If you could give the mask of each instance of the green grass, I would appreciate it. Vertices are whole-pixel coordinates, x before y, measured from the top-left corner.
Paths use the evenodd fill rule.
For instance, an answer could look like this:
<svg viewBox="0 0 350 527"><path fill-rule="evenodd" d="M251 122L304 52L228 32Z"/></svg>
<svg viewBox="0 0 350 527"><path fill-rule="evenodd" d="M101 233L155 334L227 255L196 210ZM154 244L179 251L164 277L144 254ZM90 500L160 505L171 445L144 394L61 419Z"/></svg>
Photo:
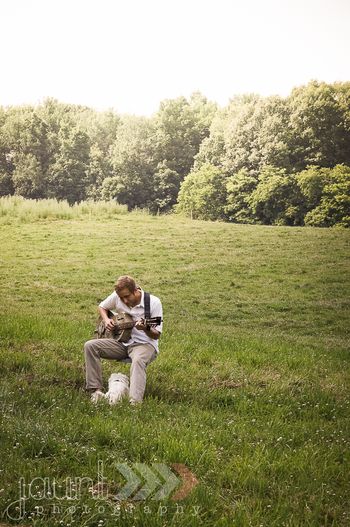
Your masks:
<svg viewBox="0 0 350 527"><path fill-rule="evenodd" d="M12 224L14 220L20 223L28 223L36 220L49 219L62 219L66 220L91 217L96 216L112 219L121 214L127 214L127 206L118 204L114 201L100 202L87 201L75 204L71 206L66 200L60 201L53 199L44 199L40 200L26 199L21 196L6 196L0 198L0 224Z"/></svg>
<svg viewBox="0 0 350 527"><path fill-rule="evenodd" d="M115 491L125 483L115 466L119 463L185 464L200 482L183 501L164 500L120 503L93 499L87 487L78 501L40 499L40 494L27 500L27 515L19 524L39 526L214 526L290 527L303 526L345 527L350 524L349 487L349 281L349 231L338 229L324 229L246 226L190 221L180 217L155 217L121 212L109 218L99 212L62 219L50 216L42 220L35 213L25 221L19 220L21 213L9 213L1 226L1 348L1 434L0 512L18 498L20 477L30 480L47 477L63 485L67 478L88 477L96 482L98 461L104 462L104 476ZM131 408L126 402L113 409L104 404L95 409L84 392L83 344L93 333L97 303L111 292L115 277L127 273L136 277L142 286L162 298L165 317L160 356L148 369L146 396L141 409ZM111 371L128 371L129 366L105 361L103 365L106 382ZM35 515L35 506L42 506L42 515ZM58 514L52 511L53 502L61 508ZM5 514L2 521L12 524ZM69 514L72 503L77 509Z"/></svg>

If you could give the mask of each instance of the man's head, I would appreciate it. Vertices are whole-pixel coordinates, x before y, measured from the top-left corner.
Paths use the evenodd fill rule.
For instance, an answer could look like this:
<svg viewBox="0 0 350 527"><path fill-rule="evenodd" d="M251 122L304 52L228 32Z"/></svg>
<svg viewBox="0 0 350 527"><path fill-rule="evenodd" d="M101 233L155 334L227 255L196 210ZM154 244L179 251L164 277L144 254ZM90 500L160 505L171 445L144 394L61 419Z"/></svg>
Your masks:
<svg viewBox="0 0 350 527"><path fill-rule="evenodd" d="M137 285L135 281L131 276L123 275L118 278L115 284L115 290L118 295L124 304L130 307L134 307L140 303L141 299L141 292Z"/></svg>

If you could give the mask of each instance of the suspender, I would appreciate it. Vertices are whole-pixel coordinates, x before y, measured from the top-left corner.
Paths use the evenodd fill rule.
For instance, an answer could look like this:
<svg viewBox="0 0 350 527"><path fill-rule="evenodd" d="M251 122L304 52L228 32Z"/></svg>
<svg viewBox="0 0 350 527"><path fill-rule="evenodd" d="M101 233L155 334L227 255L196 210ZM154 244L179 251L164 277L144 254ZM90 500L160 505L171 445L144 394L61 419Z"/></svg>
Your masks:
<svg viewBox="0 0 350 527"><path fill-rule="evenodd" d="M151 318L150 305L150 293L146 292L144 292L144 300L145 318L147 319Z"/></svg>

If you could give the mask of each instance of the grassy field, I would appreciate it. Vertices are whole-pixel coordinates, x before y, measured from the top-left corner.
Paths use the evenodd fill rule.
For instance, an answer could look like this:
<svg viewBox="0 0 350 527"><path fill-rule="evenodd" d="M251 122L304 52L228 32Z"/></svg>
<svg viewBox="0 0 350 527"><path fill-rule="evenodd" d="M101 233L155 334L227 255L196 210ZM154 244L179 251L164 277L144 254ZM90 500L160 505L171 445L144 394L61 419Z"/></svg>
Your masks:
<svg viewBox="0 0 350 527"><path fill-rule="evenodd" d="M0 211L1 265L0 359L1 363L0 500L1 523L40 526L227 526L278 527L287 526L344 527L350 525L349 480L350 413L349 332L349 230L247 226L192 221L179 217L153 217L146 214L90 210L63 216L58 213L37 215L32 204L23 215L23 202ZM92 406L84 390L83 342L93 335L97 303L112 291L115 277L126 273L135 276L141 285L163 299L164 327L159 358L149 366L145 401L140 409L131 407L126 401L116 407ZM157 499L154 492L145 499L116 501L115 496L127 481L118 468L122 462L127 467L184 464L199 482L184 498ZM67 494L67 483L84 477L96 482L94 494L88 485ZM129 365L103 362L105 381L112 371L128 372ZM99 492L101 462L108 495Z"/></svg>

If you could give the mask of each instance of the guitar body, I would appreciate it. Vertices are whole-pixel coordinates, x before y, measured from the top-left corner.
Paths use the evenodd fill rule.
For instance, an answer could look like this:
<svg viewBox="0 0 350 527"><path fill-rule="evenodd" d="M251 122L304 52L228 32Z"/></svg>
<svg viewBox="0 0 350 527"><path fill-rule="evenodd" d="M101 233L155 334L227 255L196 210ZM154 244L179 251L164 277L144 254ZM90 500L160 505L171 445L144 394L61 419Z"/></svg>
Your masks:
<svg viewBox="0 0 350 527"><path fill-rule="evenodd" d="M108 316L113 319L116 325L113 330L107 330L101 317L99 317L96 328L95 333L95 338L112 338L120 342L125 343L129 341L131 337L131 332L134 325L133 318L128 314L118 309L115 313L109 311Z"/></svg>

